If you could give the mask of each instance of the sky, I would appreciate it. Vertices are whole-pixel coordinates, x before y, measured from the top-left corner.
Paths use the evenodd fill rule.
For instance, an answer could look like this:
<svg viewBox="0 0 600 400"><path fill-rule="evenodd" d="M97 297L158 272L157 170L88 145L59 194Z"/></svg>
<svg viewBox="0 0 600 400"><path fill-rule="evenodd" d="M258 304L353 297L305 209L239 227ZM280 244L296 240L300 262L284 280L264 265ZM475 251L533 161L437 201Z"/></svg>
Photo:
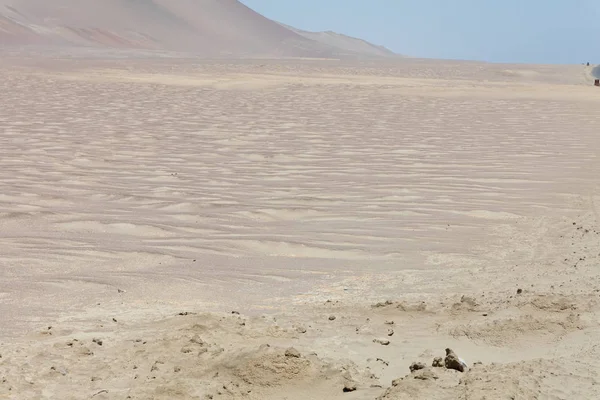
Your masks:
<svg viewBox="0 0 600 400"><path fill-rule="evenodd" d="M244 4L267 17L300 29L315 31L330 30L361 38L408 56L417 57L509 62L567 64L600 63L600 0L241 0Z"/></svg>

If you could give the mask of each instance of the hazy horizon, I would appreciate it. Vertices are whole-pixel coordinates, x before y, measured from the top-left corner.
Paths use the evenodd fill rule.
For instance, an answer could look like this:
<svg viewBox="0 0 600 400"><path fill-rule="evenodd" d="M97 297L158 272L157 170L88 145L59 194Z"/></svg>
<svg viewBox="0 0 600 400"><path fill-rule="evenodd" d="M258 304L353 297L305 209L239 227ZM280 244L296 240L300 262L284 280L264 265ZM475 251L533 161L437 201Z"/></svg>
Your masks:
<svg viewBox="0 0 600 400"><path fill-rule="evenodd" d="M597 21L600 16L600 3L592 0L578 0L574 1L558 0L521 2L516 0L509 0L502 2L482 2L475 0L459 0L450 3L443 0L428 0L421 2L412 2L404 0L331 0L324 2L313 0L283 2L272 0L240 0L247 6L269 18L304 30L319 31L330 30L370 41L375 44L384 46L398 53L413 57L473 60L500 62L563 64L595 63L600 52L600 45L594 39L600 32Z"/></svg>

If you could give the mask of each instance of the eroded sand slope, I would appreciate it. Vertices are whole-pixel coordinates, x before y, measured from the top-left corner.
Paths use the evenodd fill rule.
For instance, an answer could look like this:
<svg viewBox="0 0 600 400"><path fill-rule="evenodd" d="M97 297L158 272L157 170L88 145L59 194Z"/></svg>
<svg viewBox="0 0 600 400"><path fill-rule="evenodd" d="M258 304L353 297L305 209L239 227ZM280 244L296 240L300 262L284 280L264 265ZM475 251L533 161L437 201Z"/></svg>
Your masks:
<svg viewBox="0 0 600 400"><path fill-rule="evenodd" d="M384 52L367 42L347 37L340 41L336 35L306 37L255 12L237 0L18 0L0 0L0 46L43 46L73 51L78 48L123 49L143 49L150 51L184 52L202 56L235 57L350 57L370 56L385 57L393 56L392 52Z"/></svg>

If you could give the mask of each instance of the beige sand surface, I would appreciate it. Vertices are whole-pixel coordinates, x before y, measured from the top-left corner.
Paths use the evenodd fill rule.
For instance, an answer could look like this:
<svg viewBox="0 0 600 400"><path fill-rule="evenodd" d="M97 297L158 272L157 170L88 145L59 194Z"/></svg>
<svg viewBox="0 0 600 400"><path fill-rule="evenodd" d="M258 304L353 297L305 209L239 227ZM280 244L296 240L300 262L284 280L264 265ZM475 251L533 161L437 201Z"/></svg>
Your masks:
<svg viewBox="0 0 600 400"><path fill-rule="evenodd" d="M600 90L590 85L589 70L581 66L525 66L413 60L392 63L319 61L75 60L2 57L0 71L0 398L27 399L589 399L600 397L599 354L600 244L598 172ZM408 374L412 361L430 363L449 346L471 366L465 373L440 368ZM358 390L343 392L345 384Z"/></svg>

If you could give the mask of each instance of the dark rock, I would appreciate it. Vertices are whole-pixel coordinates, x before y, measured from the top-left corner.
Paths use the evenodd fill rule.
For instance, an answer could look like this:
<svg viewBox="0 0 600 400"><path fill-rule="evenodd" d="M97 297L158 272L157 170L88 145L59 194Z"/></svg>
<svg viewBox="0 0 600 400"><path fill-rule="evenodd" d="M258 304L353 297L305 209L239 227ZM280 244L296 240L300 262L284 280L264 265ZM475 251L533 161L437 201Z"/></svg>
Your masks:
<svg viewBox="0 0 600 400"><path fill-rule="evenodd" d="M385 345L386 346L390 344L390 341L385 339L373 339L373 342L381 345Z"/></svg>
<svg viewBox="0 0 600 400"><path fill-rule="evenodd" d="M346 382L343 389L343 392L353 392L357 390L357 386L356 383L352 382Z"/></svg>
<svg viewBox="0 0 600 400"><path fill-rule="evenodd" d="M452 349L446 348L446 356L444 360L444 364L447 369L452 369L460 372L464 372L466 368L464 364L454 352Z"/></svg>
<svg viewBox="0 0 600 400"><path fill-rule="evenodd" d="M416 371L421 370L426 368L425 364L424 364L420 362L413 362L410 366L409 368L411 373L415 372Z"/></svg>

